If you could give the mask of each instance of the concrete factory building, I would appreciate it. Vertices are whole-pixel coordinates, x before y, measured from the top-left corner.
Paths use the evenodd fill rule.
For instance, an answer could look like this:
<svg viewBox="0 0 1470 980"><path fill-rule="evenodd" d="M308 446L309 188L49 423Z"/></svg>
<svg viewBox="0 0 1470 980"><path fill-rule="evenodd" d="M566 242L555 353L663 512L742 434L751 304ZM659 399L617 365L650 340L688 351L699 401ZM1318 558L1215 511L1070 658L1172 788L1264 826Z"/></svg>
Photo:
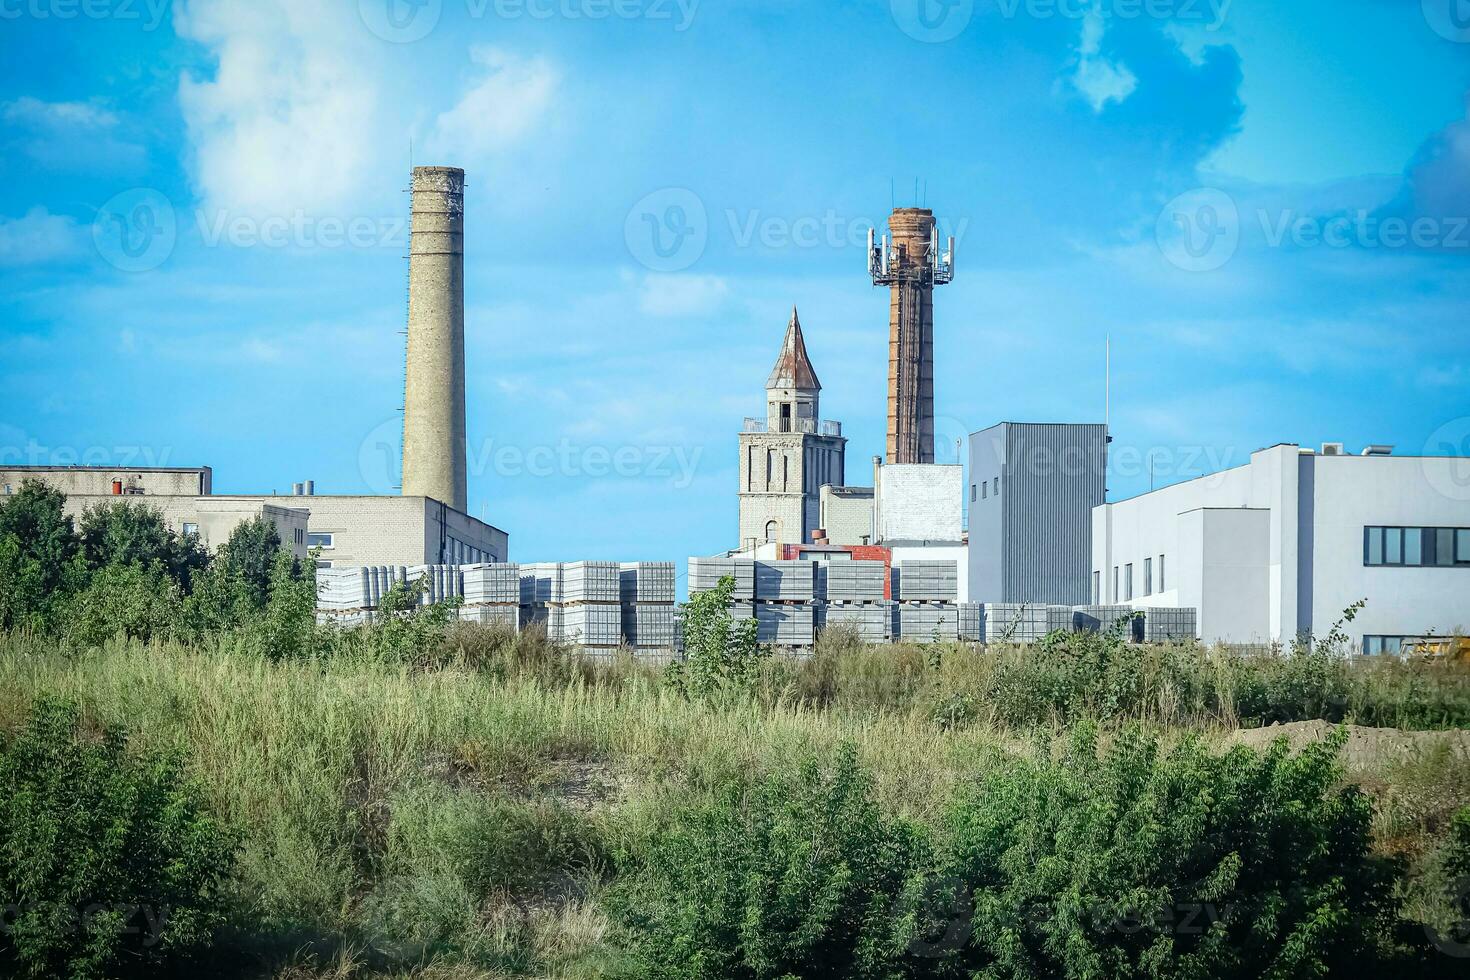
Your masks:
<svg viewBox="0 0 1470 980"><path fill-rule="evenodd" d="M1197 607L1201 639L1229 643L1289 642L1301 634L1325 635L1351 604L1366 598L1366 606L1346 628L1364 653L1396 652L1406 638L1462 632L1470 625L1470 460L1458 457L1394 457L1391 447L1370 447L1359 456L1345 455L1340 444L1328 444L1320 454L1289 443L1254 452L1248 464L1094 509L1092 589L1096 601L1146 607Z"/></svg>
<svg viewBox="0 0 1470 980"><path fill-rule="evenodd" d="M820 384L807 353L797 311L793 308L781 351L766 384L767 414L765 420L746 418L739 440L739 536L741 550L751 550L763 543L810 543L820 520L820 490L827 485L841 486L844 481L846 444L840 423L820 420Z"/></svg>
<svg viewBox="0 0 1470 980"><path fill-rule="evenodd" d="M68 495L127 496L143 494L205 496L212 494L212 471L210 467L150 467L64 466L25 465L0 467L0 493L7 495L18 491L22 482L28 479L37 480Z"/></svg>
<svg viewBox="0 0 1470 980"><path fill-rule="evenodd" d="M970 596L973 601L1078 605L1089 602L1094 509L1105 502L1107 427L1100 424L1038 424L1005 422L970 435L969 533L968 556Z"/></svg>

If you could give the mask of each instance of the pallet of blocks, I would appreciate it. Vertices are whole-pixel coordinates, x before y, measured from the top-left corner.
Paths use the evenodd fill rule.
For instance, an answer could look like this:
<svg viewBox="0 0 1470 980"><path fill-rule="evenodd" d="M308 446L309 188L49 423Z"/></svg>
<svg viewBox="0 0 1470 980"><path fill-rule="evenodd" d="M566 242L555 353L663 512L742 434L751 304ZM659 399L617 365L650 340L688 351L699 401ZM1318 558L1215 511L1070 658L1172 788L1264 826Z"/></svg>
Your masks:
<svg viewBox="0 0 1470 980"><path fill-rule="evenodd" d="M839 560L814 563L816 574L816 598L833 603L880 603L886 600L884 585L887 577L887 567L884 562L869 560Z"/></svg>
<svg viewBox="0 0 1470 980"><path fill-rule="evenodd" d="M793 648L808 648L814 644L816 613L816 603L738 601L733 603L730 610L732 618L738 621L754 618L757 623L757 642L764 645Z"/></svg>
<svg viewBox="0 0 1470 980"><path fill-rule="evenodd" d="M1121 605L1086 605L1074 607L1074 628L1080 632L1105 632L1114 628L1121 622L1132 618L1136 611L1130 607ZM1121 627L1125 629L1125 635L1131 634L1131 630Z"/></svg>
<svg viewBox="0 0 1470 980"><path fill-rule="evenodd" d="M732 597L738 600L753 600L755 596L755 561L747 559L719 558L690 558L688 563L689 589L691 594L714 590L724 576L732 576L735 585Z"/></svg>
<svg viewBox="0 0 1470 980"><path fill-rule="evenodd" d="M895 564L892 573L892 598L901 602L919 601L958 602L958 581L957 562L950 560L909 560Z"/></svg>
<svg viewBox="0 0 1470 980"><path fill-rule="evenodd" d="M1160 643L1196 639L1198 635L1197 610L1192 607L1151 607L1144 610L1143 631L1143 641L1150 643Z"/></svg>
<svg viewBox="0 0 1470 980"><path fill-rule="evenodd" d="M407 570L407 581L411 583L424 582L424 592L420 601L420 605L433 605L462 596L462 590L459 567L454 565L432 564L409 566Z"/></svg>
<svg viewBox="0 0 1470 980"><path fill-rule="evenodd" d="M855 630L860 639L869 643L882 643L889 640L891 633L891 612L889 602L846 602L821 604L816 607L818 629L837 627Z"/></svg>
<svg viewBox="0 0 1470 980"><path fill-rule="evenodd" d="M575 645L587 649L612 649L620 646L623 639L620 568L616 562L598 561L579 561L558 564L548 575L551 581L550 600L546 603L548 615L548 634L552 640Z"/></svg>
<svg viewBox="0 0 1470 980"><path fill-rule="evenodd" d="M1047 626L1048 632L1074 632L1075 614L1072 606L1051 604L1047 606Z"/></svg>
<svg viewBox="0 0 1470 980"><path fill-rule="evenodd" d="M983 642L983 619L981 603L960 603L958 607L959 611L958 627L960 640L970 642Z"/></svg>
<svg viewBox="0 0 1470 980"><path fill-rule="evenodd" d="M814 562L799 560L783 560L779 561L756 561L754 567L755 597L758 602L811 602L816 598Z"/></svg>
<svg viewBox="0 0 1470 980"><path fill-rule="evenodd" d="M904 601L896 604L896 616L895 639L911 643L941 642L959 640L959 605L954 603Z"/></svg>
<svg viewBox="0 0 1470 980"><path fill-rule="evenodd" d="M520 567L514 563L481 563L462 566L461 575L464 602L459 611L461 621L484 625L508 626L513 629L520 629Z"/></svg>
<svg viewBox="0 0 1470 980"><path fill-rule="evenodd" d="M623 640L642 654L661 650L671 655L676 646L677 612L675 601L675 578L673 562L623 563L620 567L620 599L622 606Z"/></svg>
<svg viewBox="0 0 1470 980"><path fill-rule="evenodd" d="M403 566L362 566L317 569L317 621L323 625L356 626L368 623L384 597L394 586L407 580L407 569Z"/></svg>
<svg viewBox="0 0 1470 980"><path fill-rule="evenodd" d="M1048 627L1047 606L1039 604L1000 603L985 603L981 605L983 643L1030 643L1038 641L1046 635Z"/></svg>

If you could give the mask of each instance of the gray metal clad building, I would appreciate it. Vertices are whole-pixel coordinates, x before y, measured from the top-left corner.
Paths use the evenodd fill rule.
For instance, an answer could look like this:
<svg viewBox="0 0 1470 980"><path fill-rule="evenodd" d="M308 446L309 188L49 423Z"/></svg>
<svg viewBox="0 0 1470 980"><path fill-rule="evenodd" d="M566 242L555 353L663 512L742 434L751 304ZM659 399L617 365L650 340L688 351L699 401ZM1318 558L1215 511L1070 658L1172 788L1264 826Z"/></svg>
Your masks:
<svg viewBox="0 0 1470 980"><path fill-rule="evenodd" d="M966 489L969 514L969 596L973 601L1084 604L1090 601L1092 509L1104 502L1107 443L1106 427L1101 424L1007 423L970 435L970 481Z"/></svg>

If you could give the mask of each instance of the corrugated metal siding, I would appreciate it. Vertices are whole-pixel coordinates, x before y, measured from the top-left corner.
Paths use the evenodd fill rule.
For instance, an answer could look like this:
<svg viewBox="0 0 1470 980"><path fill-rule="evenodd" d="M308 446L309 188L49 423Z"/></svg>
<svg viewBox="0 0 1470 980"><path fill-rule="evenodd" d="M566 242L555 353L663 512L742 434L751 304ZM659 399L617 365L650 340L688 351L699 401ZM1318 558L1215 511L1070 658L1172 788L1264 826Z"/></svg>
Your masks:
<svg viewBox="0 0 1470 980"><path fill-rule="evenodd" d="M1079 605L1090 601L1092 509L1105 501L1106 434L1104 425L1080 424L1011 424L1006 425L1006 453L1001 485L1003 517L1004 601Z"/></svg>

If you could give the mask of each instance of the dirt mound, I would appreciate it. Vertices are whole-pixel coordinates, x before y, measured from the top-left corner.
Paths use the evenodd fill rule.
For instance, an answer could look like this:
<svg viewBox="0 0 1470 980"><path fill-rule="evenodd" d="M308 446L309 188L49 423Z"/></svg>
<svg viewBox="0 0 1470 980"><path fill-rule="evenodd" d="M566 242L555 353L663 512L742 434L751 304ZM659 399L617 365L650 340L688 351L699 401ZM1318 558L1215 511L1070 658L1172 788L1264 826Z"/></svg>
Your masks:
<svg viewBox="0 0 1470 980"><path fill-rule="evenodd" d="M1359 767L1422 754L1447 745L1451 751L1470 758L1470 730L1415 731L1347 725L1348 740L1342 753L1349 766ZM1293 751L1326 737L1338 726L1321 720L1311 720L1236 731L1230 737L1228 742L1264 749L1279 738L1286 738Z"/></svg>

